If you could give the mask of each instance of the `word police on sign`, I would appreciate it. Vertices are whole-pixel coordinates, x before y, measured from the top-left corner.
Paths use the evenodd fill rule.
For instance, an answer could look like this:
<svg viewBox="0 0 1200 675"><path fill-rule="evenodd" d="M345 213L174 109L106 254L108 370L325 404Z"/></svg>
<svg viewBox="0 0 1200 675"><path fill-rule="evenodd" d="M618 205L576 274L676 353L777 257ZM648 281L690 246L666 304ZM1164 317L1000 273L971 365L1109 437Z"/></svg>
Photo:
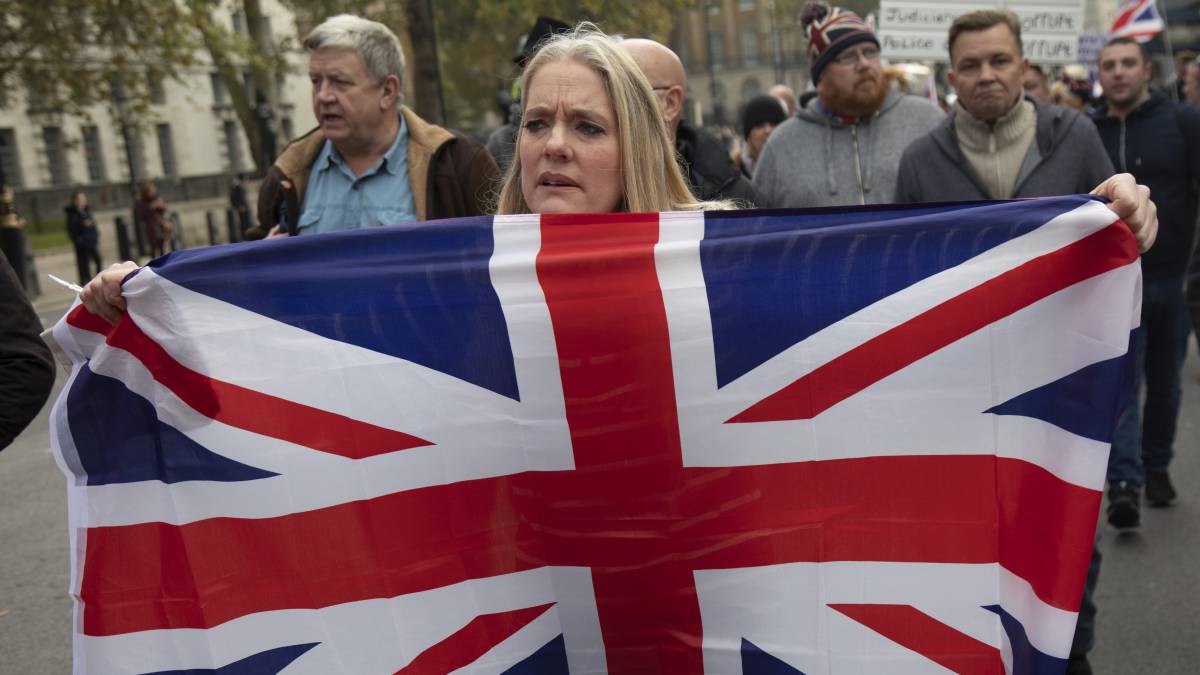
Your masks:
<svg viewBox="0 0 1200 675"><path fill-rule="evenodd" d="M882 0L879 18L879 34L883 55L892 61L921 60L948 61L947 36L949 27L957 16L978 9L987 9L999 6L1012 10L1021 18L1024 52L1031 62L1052 64L1077 62L1078 41L1082 28L1082 0L1043 0L1039 2L1024 0L1005 2L963 2L959 0Z"/></svg>

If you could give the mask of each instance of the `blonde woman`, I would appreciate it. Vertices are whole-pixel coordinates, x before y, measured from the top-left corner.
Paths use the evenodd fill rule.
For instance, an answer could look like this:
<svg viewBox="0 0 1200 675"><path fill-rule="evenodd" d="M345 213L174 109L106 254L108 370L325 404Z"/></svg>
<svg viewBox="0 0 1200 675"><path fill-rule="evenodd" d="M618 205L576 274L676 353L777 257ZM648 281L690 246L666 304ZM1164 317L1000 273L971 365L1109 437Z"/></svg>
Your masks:
<svg viewBox="0 0 1200 675"><path fill-rule="evenodd" d="M530 61L522 77L523 112L514 159L504 179L497 205L497 214L585 212L646 212L733 208L732 202L700 202L692 195L675 159L675 152L652 89L638 65L618 43L585 22L569 34L554 37L543 46Z"/></svg>

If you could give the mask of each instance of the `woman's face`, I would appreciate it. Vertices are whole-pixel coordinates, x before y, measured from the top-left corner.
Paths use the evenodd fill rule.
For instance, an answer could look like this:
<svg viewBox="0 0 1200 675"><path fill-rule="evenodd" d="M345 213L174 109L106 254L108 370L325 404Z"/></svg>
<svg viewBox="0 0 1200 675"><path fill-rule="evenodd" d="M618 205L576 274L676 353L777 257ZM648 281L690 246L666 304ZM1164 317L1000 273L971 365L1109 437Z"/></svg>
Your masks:
<svg viewBox="0 0 1200 675"><path fill-rule="evenodd" d="M592 68L572 59L563 59L543 65L535 74L525 94L525 104L518 150L521 164L521 188L525 201L533 213L603 213L617 210L622 200L623 192L616 118L600 77Z"/></svg>
<svg viewBox="0 0 1200 675"><path fill-rule="evenodd" d="M774 131L775 125L769 122L765 122L752 129L747 139L748 148L751 159L757 160L770 134Z"/></svg>
<svg viewBox="0 0 1200 675"><path fill-rule="evenodd" d="M76 193L73 198L74 205L78 208L82 208L87 205L87 200L86 196L82 193Z"/></svg>

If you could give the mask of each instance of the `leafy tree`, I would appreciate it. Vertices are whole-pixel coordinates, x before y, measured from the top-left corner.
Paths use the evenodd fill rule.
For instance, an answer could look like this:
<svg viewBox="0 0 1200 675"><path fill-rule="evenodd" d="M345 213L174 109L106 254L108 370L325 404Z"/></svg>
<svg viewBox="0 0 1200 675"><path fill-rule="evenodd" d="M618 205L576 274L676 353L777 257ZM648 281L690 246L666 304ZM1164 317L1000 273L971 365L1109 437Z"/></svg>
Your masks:
<svg viewBox="0 0 1200 675"><path fill-rule="evenodd" d="M247 15L249 34L241 37L213 18L223 1L217 0L0 0L0 87L25 86L30 112L59 112L86 116L88 105L112 102L122 123L135 124L149 115L153 84L169 78L178 80L200 63L199 56L206 51L226 87L259 169L265 171L263 147L255 104L243 86L242 71L249 68L255 84L272 105L275 92L274 77L283 67L284 44L270 44L262 29L260 0L224 0L225 7Z"/></svg>
<svg viewBox="0 0 1200 675"><path fill-rule="evenodd" d="M505 0L485 3L459 2L437 2L435 12L448 123L465 129L478 123L487 111L497 109L499 91L508 91L511 81L519 75L511 60L518 53L519 40L529 31L538 15L551 16L572 25L581 21L592 21L607 33L651 38L665 42L681 10L698 5L695 0Z"/></svg>
<svg viewBox="0 0 1200 675"><path fill-rule="evenodd" d="M497 93L506 89L517 74L511 60L517 53L519 39L530 29L539 13L571 23L589 19L608 32L665 39L680 10L697 5L697 0L493 0L482 3L470 0L406 0L401 3L383 3L372 0L290 0L302 34L323 18L344 11L371 18L391 27L400 37L409 55L408 81L409 103L422 117L463 129L476 125L488 111L495 109ZM433 39L436 37L438 60L431 59ZM442 100L446 109L440 110Z"/></svg>
<svg viewBox="0 0 1200 675"><path fill-rule="evenodd" d="M220 4L220 0L187 0L188 18L209 55L226 90L230 96L232 107L247 138L251 154L260 173L264 173L274 160L275 150L282 140L276 127L265 128L266 124L260 124L260 115L268 116L278 109L276 77L288 67L283 57L288 43L271 44L267 36L259 0L241 0L232 4L233 11L241 10L246 18L247 36L239 35L216 20L214 14ZM245 84L243 67L247 70L256 95L253 99Z"/></svg>
<svg viewBox="0 0 1200 675"><path fill-rule="evenodd" d="M261 0L0 0L0 87L24 86L30 93L30 109L83 115L91 104L120 101L118 113L123 121L135 123L149 114L153 82L181 78L207 54L227 90L260 172L267 168L265 157L285 139L260 134L260 113L277 110L275 78L286 69L287 41L272 43L263 29ZM300 35L327 16L347 11L381 21L400 35L409 58L409 102L424 118L458 127L471 127L495 106L496 93L507 89L516 73L511 61L520 40L540 13L572 23L589 19L608 32L665 39L680 9L696 6L698 0L494 0L484 3L467 0L380 2L376 0L282 0L295 12ZM239 35L217 18L222 8L246 16L247 35ZM248 72L255 92L247 92L243 79Z"/></svg>
<svg viewBox="0 0 1200 675"><path fill-rule="evenodd" d="M34 112L45 110L80 112L88 105L109 100L117 89L133 107L142 109L149 101L151 79L177 76L194 62L198 42L186 19L186 10L177 3L149 0L0 0L0 86L12 88L24 85Z"/></svg>

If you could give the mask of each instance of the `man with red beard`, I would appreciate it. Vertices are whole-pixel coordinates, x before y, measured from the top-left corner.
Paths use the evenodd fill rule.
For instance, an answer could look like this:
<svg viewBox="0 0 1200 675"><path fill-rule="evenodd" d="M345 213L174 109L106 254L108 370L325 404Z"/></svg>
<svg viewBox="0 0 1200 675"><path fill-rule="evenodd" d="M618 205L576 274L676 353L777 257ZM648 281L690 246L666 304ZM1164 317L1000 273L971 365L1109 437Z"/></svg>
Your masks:
<svg viewBox="0 0 1200 675"><path fill-rule="evenodd" d="M904 149L915 139L925 135L943 119L943 113L929 101L892 90L886 85L880 57L880 44L872 28L853 12L815 1L807 3L800 14L817 95L772 133L757 162L753 179L760 207L809 207L891 203L899 161Z"/></svg>
<svg viewBox="0 0 1200 675"><path fill-rule="evenodd" d="M949 80L958 97L953 111L936 129L913 143L904 153L899 168L896 202L918 202L1021 198L1087 193L1115 172L1095 128L1085 116L1068 109L1046 104L1024 95L1023 78L1030 64L1023 54L1018 16L1006 10L978 10L959 16L950 27L948 47L951 65Z"/></svg>

